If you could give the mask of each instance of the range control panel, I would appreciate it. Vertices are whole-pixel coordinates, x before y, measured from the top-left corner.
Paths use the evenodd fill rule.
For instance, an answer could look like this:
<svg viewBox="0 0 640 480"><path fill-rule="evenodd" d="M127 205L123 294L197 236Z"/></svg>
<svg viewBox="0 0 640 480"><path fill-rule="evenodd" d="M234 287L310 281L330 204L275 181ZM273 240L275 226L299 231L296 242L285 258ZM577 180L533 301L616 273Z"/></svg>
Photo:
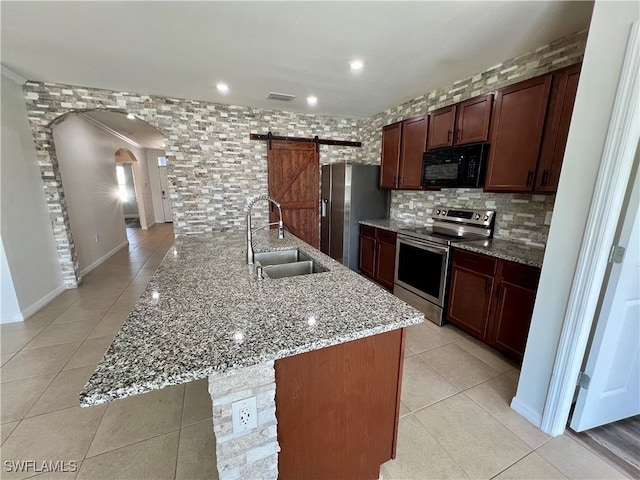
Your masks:
<svg viewBox="0 0 640 480"><path fill-rule="evenodd" d="M495 214L495 210L477 210L436 208L431 218L435 221L446 221L458 223L463 223L477 225L488 226L492 224Z"/></svg>

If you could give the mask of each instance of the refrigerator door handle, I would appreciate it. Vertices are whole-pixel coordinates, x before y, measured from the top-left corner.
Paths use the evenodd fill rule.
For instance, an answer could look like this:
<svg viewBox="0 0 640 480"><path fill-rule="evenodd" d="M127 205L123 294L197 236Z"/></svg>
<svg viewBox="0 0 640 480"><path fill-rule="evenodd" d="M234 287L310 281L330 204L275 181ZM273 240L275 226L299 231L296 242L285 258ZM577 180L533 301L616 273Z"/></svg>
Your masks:
<svg viewBox="0 0 640 480"><path fill-rule="evenodd" d="M327 217L328 199L322 199L321 202L321 216L322 218L326 218Z"/></svg>

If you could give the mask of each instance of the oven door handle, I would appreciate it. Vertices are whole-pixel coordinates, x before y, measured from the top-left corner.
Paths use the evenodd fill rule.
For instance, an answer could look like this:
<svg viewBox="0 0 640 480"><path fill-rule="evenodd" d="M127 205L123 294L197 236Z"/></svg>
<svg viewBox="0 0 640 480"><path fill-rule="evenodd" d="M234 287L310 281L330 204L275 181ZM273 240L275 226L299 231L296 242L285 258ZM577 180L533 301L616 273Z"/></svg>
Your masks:
<svg viewBox="0 0 640 480"><path fill-rule="evenodd" d="M419 248L421 248L439 254L444 253L444 254L448 253L449 248L446 246L439 246L424 242L414 240L404 236L398 235L397 239L398 247L400 243L402 243Z"/></svg>

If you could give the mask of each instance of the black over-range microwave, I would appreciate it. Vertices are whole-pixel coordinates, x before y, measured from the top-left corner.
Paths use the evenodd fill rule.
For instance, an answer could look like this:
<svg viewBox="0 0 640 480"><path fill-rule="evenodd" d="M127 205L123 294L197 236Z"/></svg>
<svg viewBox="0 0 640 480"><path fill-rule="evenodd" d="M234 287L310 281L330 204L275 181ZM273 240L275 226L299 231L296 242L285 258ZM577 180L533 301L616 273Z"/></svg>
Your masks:
<svg viewBox="0 0 640 480"><path fill-rule="evenodd" d="M462 187L477 188L483 186L488 153L489 144L484 143L456 147L446 148L425 152L423 156L422 179L422 186L429 187Z"/></svg>

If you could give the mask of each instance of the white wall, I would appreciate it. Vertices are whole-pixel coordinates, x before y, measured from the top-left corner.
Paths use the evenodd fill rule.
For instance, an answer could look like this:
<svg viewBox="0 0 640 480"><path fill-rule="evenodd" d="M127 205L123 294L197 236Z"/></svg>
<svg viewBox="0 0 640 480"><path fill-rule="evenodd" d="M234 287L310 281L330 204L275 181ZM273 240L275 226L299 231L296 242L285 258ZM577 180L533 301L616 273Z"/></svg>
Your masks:
<svg viewBox="0 0 640 480"><path fill-rule="evenodd" d="M29 124L21 85L6 76L4 69L1 81L1 133L2 137L0 163L0 231L16 296L23 316L27 318L62 291L64 287L49 214L46 202L32 134Z"/></svg>
<svg viewBox="0 0 640 480"><path fill-rule="evenodd" d="M120 148L128 148L137 158L146 159L145 150L137 149L95 125L76 115L71 115L53 129L53 133L56 151L69 213L71 229L76 247L81 272L85 273L101 263L127 243L123 211L118 194L118 187L115 168L115 153Z"/></svg>
<svg viewBox="0 0 640 480"><path fill-rule="evenodd" d="M165 156L164 150L157 150L147 149L147 167L149 176L153 206L155 221L157 223L163 223L165 222L160 182L158 174L158 163L157 158L160 156Z"/></svg>
<svg viewBox="0 0 640 480"><path fill-rule="evenodd" d="M0 237L0 285L1 289L0 296L0 323L6 323L22 321L24 318L19 306L11 274L5 252L4 247Z"/></svg>
<svg viewBox="0 0 640 480"><path fill-rule="evenodd" d="M597 1L594 9L564 160L533 316L518 388L512 407L539 426L544 408L561 331L594 189L631 26L640 16L638 2L619 2Z"/></svg>

